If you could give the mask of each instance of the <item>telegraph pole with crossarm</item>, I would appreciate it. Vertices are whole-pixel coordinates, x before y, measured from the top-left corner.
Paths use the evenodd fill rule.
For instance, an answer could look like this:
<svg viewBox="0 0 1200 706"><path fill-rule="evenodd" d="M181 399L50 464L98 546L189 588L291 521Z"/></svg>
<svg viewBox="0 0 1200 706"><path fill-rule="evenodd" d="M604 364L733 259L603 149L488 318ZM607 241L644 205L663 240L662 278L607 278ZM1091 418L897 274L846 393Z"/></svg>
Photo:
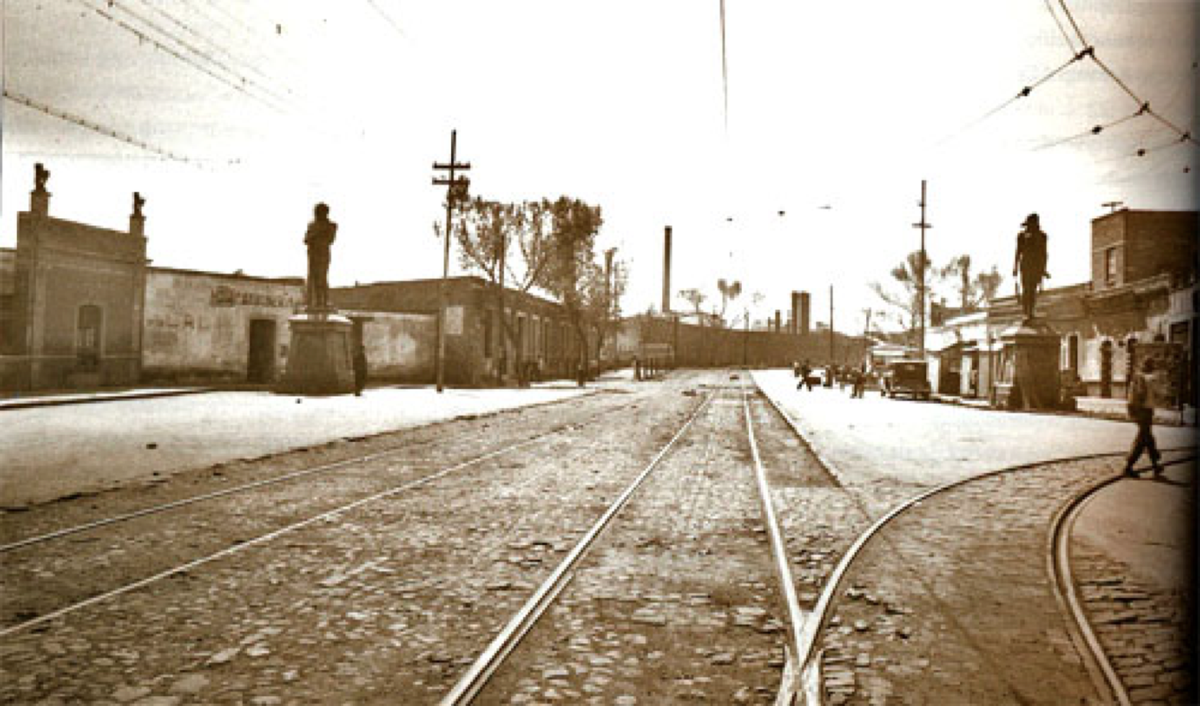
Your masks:
<svg viewBox="0 0 1200 706"><path fill-rule="evenodd" d="M913 224L913 228L919 228L921 233L917 279L918 285L919 343L919 357L924 361L925 355L926 314L925 316L926 284L925 279L927 258L925 246L925 231L933 226L926 222L926 180L921 181L921 199L919 203L921 210L921 222Z"/></svg>
<svg viewBox="0 0 1200 706"><path fill-rule="evenodd" d="M444 231L444 246L443 273L439 288L439 303L437 325L436 375L436 389L438 393L443 392L447 301L447 284L451 235L452 231L452 213L455 203L467 199L469 180L466 176L456 176L456 172L470 170L470 164L456 162L456 130L452 130L450 159L449 164L433 163L434 170L447 170L448 174L445 178L434 176L433 185L447 187L446 204L446 219Z"/></svg>

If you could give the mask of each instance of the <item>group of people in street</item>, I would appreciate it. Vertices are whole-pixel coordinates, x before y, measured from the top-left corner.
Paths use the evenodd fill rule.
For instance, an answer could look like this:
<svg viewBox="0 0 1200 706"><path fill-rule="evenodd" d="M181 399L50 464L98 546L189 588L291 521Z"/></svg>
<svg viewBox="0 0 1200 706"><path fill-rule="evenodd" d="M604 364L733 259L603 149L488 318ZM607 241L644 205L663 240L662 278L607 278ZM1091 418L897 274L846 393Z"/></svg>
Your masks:
<svg viewBox="0 0 1200 706"><path fill-rule="evenodd" d="M869 376L865 361L860 367L832 365L824 368L825 379L824 383L827 388L839 383L844 390L846 385L851 384L851 398L862 398ZM802 362L793 362L793 375L798 379L797 390L804 389L811 391L815 379L821 385L821 379L813 374L814 370L807 359Z"/></svg>

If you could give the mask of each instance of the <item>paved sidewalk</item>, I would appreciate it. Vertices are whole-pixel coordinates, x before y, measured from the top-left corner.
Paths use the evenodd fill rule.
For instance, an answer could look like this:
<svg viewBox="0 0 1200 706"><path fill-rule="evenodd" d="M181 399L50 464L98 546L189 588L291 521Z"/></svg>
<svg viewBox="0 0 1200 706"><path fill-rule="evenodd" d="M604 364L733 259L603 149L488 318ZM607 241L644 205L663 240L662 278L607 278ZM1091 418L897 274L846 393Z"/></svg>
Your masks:
<svg viewBox="0 0 1200 706"><path fill-rule="evenodd" d="M452 419L560 400L596 391L594 383L585 388L563 381L519 389L447 389L440 394L430 387L370 388L361 396L300 397L260 391L215 391L204 394L138 396L134 391L61 396L57 405L0 410L0 508L14 508L196 468L244 458L255 458L289 450ZM67 404L71 402L107 401L103 404ZM605 378L620 383L619 371Z"/></svg>

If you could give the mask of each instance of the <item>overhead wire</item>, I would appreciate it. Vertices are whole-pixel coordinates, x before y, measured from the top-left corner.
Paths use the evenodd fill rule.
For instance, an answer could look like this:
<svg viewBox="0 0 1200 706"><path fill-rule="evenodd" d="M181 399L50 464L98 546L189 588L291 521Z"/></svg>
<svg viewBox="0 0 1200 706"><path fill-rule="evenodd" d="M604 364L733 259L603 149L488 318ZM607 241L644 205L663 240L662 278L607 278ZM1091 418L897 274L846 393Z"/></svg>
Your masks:
<svg viewBox="0 0 1200 706"><path fill-rule="evenodd" d="M74 0L76 4L81 5L136 36L140 41L147 42L183 62L209 76L215 80L236 90L277 111L282 112L282 108L248 90L244 87L191 58L172 47L165 44L146 32L117 17L101 8L95 6L85 0Z"/></svg>
<svg viewBox="0 0 1200 706"><path fill-rule="evenodd" d="M1139 110L1133 113L1104 124L1098 124L1087 130L1067 137L1058 139L1035 147L1035 151L1051 148L1056 146L1082 138L1101 134L1104 131L1147 114L1149 111L1149 103L1142 105Z"/></svg>
<svg viewBox="0 0 1200 706"><path fill-rule="evenodd" d="M1045 6L1053 19L1059 31L1073 55L1076 51L1074 44L1058 16L1055 12L1051 4L1051 0L1044 0Z"/></svg>
<svg viewBox="0 0 1200 706"><path fill-rule="evenodd" d="M229 50L218 41L197 30L173 14L163 9L151 0L135 0L139 3L198 41L209 47L213 51L223 56L230 61L256 74L261 80L270 82L284 84L278 78L269 75L257 67L254 63L236 55ZM285 85L282 92L289 94L293 91Z"/></svg>
<svg viewBox="0 0 1200 706"><path fill-rule="evenodd" d="M3 89L3 97L21 105L112 139L134 146L168 160L197 165L223 161L198 159L161 147L118 130L64 110L58 109L24 95L6 86ZM233 165L239 163L239 160L226 160L225 164Z"/></svg>
<svg viewBox="0 0 1200 706"><path fill-rule="evenodd" d="M726 23L725 0L719 0L720 6L721 61L722 73L723 103L724 128L727 136L728 132L728 78L726 32Z"/></svg>
<svg viewBox="0 0 1200 706"><path fill-rule="evenodd" d="M1035 81L1022 87L1016 94L967 124L959 130L940 140L937 144L941 145L970 130L992 117L1020 99L1029 97L1033 91L1054 78L1068 67L1084 58L1092 53L1092 47L1087 47L1076 53L1069 59L1053 69Z"/></svg>
<svg viewBox="0 0 1200 706"><path fill-rule="evenodd" d="M374 9L376 13L382 17L389 26L402 38L407 38L404 32L397 22L379 6L375 0L366 0L367 3Z"/></svg>
<svg viewBox="0 0 1200 706"><path fill-rule="evenodd" d="M1170 146L1191 142L1194 146L1200 144L1190 132L1179 127L1151 107L1149 102L1145 100L1124 81L1102 60L1097 56L1072 15L1064 0L1058 0L1064 13L1081 42L1088 47L1090 58L1115 84L1139 106L1137 113L1112 124L1116 124L1143 115L1148 115L1176 134L1179 139L1171 141ZM1066 143L1088 134L1099 134L1106 126L1096 126L1089 131L1049 143L1040 149ZM1138 148L1139 156L1146 153L1145 149ZM1184 167L1185 173L1190 171L1190 167ZM1192 69L1196 68L1197 63L1193 62Z"/></svg>
<svg viewBox="0 0 1200 706"><path fill-rule="evenodd" d="M107 0L108 6L117 9L141 23L153 32L157 32L160 36L174 43L200 60L207 62L219 70L224 72L241 85L252 87L273 100L278 101L281 107L286 107L287 99L278 95L270 88L257 81L248 78L232 68L224 62L217 59L149 19L133 10L125 3L114 0Z"/></svg>

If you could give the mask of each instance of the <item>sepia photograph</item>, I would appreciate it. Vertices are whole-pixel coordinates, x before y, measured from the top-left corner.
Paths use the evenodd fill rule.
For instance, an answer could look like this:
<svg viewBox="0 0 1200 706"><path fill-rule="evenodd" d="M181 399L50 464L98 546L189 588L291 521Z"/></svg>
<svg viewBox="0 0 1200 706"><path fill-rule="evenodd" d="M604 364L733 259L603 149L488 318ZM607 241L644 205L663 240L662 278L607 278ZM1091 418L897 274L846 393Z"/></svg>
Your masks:
<svg viewBox="0 0 1200 706"><path fill-rule="evenodd" d="M0 45L0 703L41 705L739 706L1028 705L1196 705L1196 435L1200 233L1197 0L822 0L2 0Z"/></svg>

